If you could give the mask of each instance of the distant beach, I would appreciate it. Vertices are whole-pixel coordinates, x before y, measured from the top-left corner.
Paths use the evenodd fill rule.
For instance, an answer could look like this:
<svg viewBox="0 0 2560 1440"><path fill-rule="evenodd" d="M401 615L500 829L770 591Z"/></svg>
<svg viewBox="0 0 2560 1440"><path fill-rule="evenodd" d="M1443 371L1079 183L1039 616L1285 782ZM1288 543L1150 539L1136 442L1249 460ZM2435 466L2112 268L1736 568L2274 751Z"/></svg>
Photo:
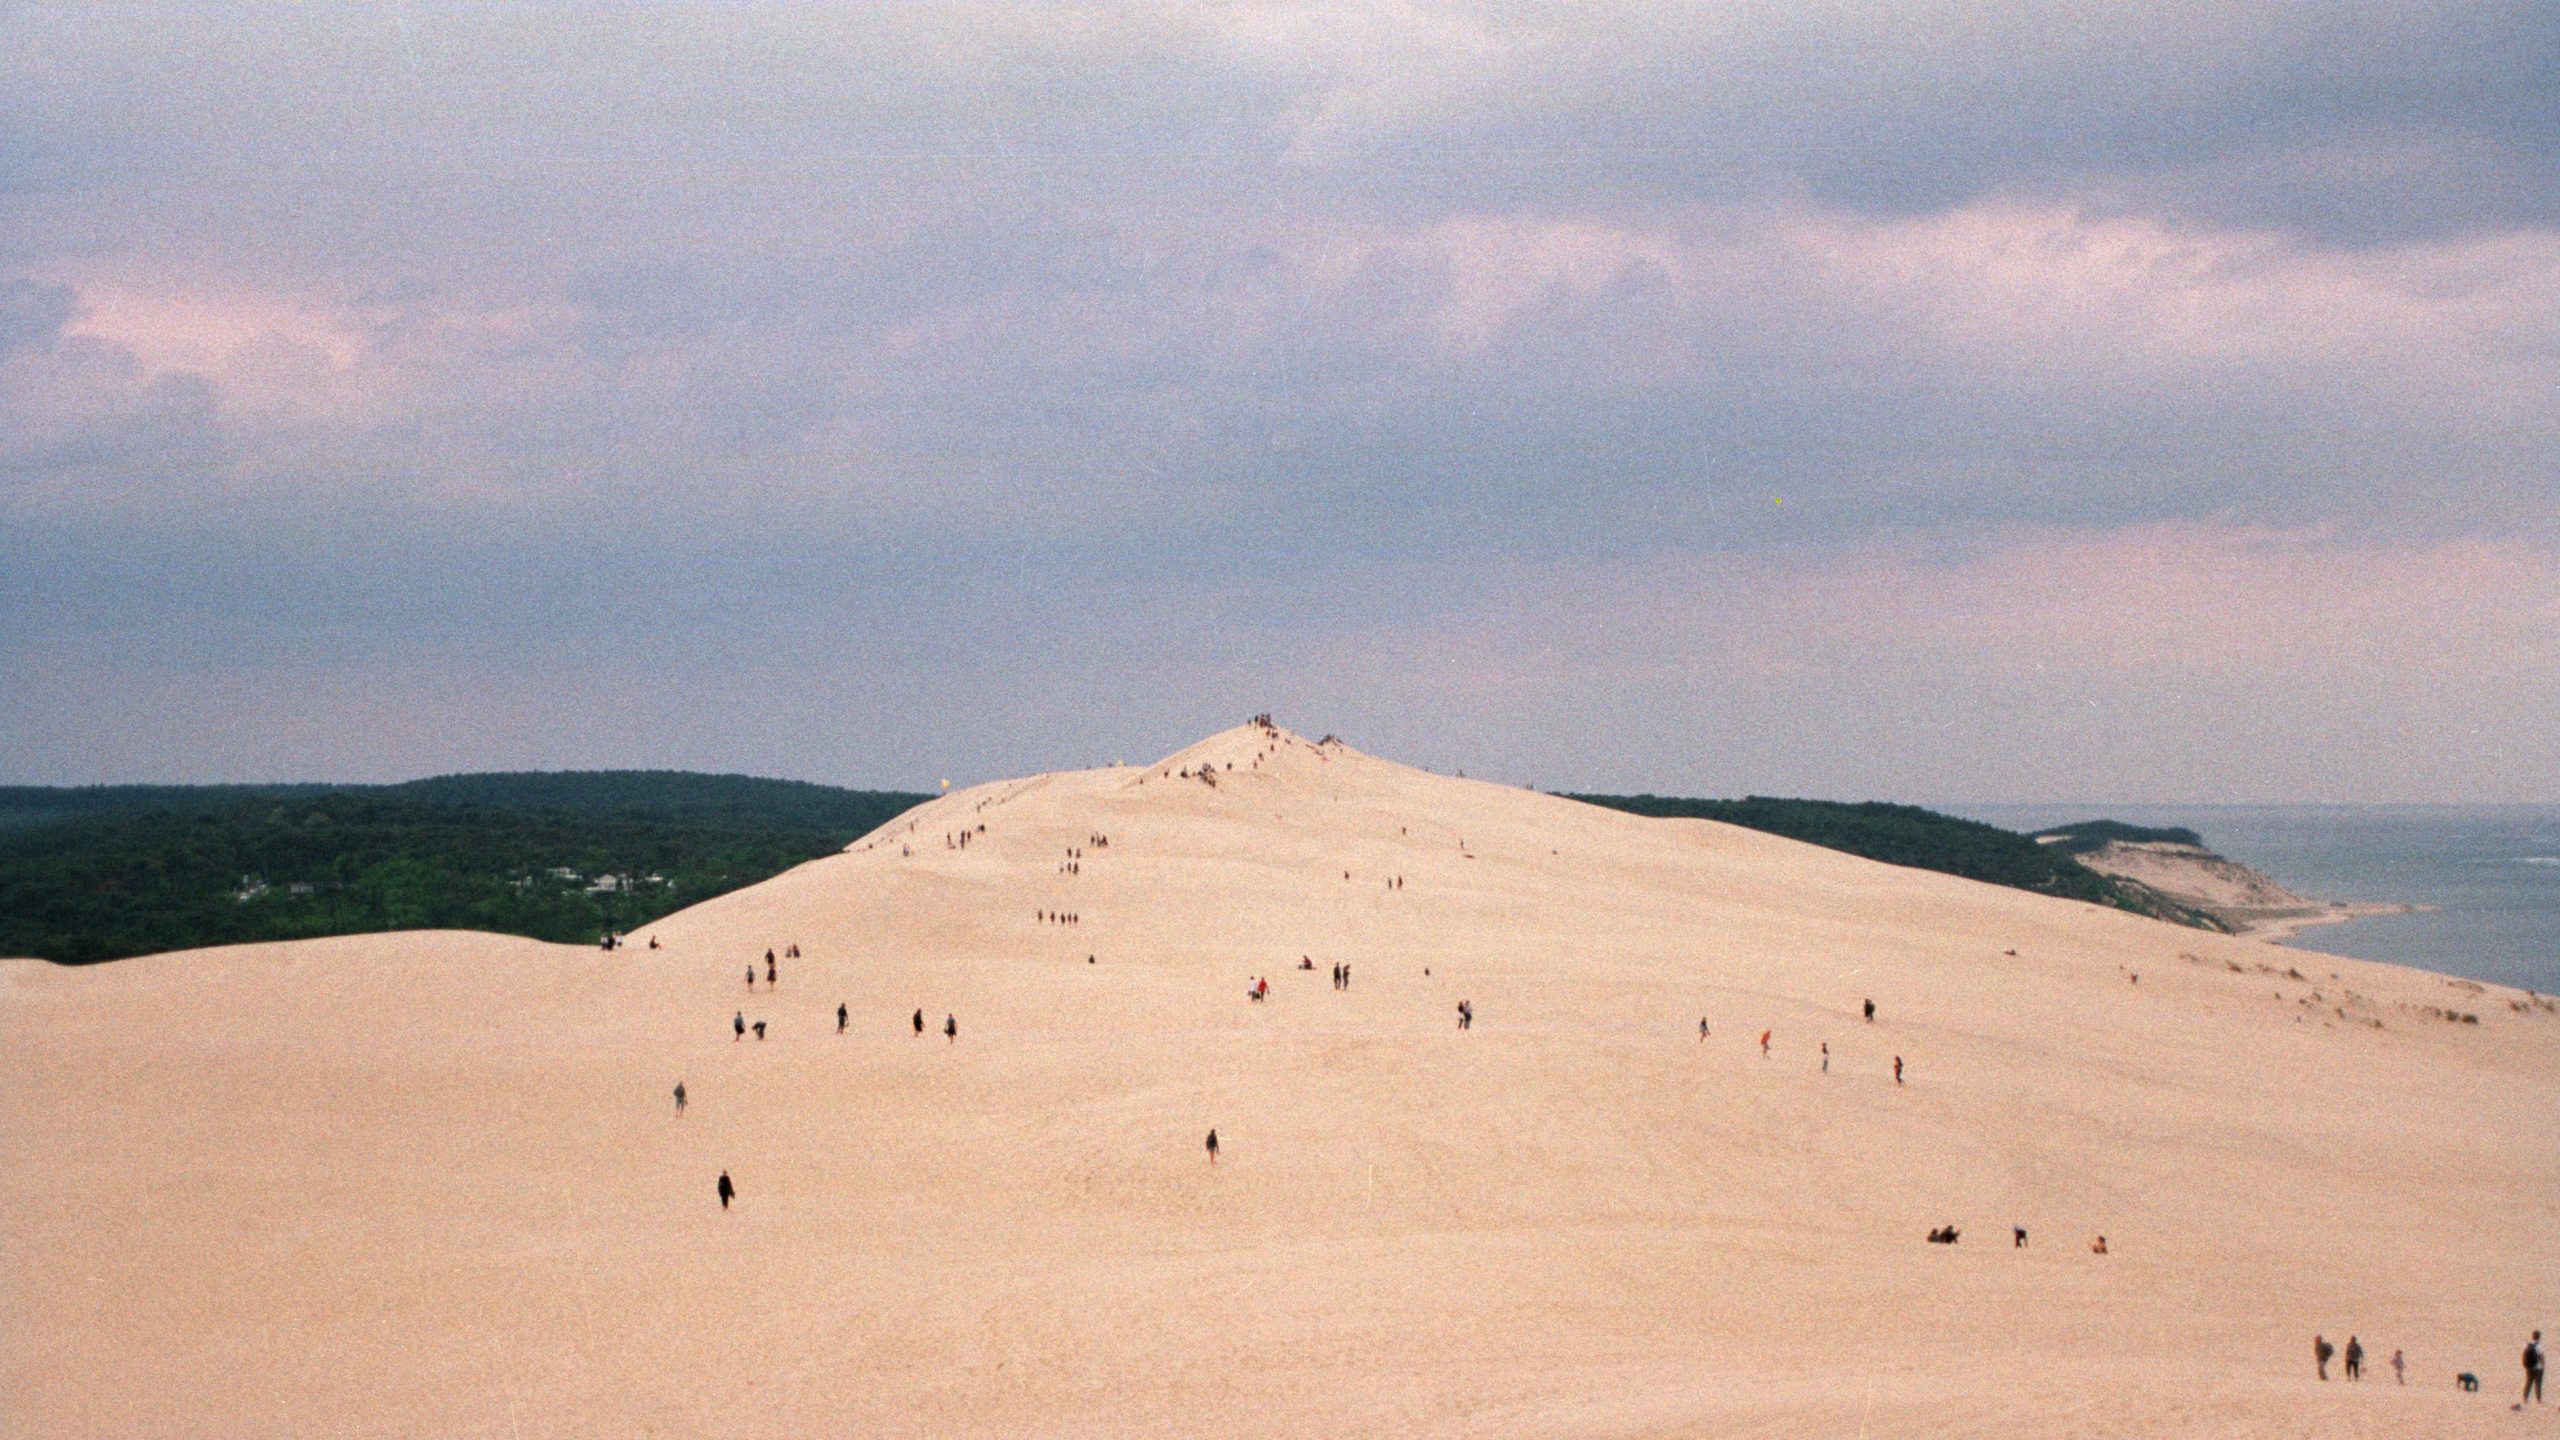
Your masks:
<svg viewBox="0 0 2560 1440"><path fill-rule="evenodd" d="M2292 889L2338 904L2345 913L2251 933L2317 951L2406 965L2549 993L2560 992L2560 805L2217 806L2096 804L2092 805L1951 805L1938 807L2009 828L2030 829L2105 816L2141 825L2177 825L2194 829L2220 854L2263 871Z"/></svg>

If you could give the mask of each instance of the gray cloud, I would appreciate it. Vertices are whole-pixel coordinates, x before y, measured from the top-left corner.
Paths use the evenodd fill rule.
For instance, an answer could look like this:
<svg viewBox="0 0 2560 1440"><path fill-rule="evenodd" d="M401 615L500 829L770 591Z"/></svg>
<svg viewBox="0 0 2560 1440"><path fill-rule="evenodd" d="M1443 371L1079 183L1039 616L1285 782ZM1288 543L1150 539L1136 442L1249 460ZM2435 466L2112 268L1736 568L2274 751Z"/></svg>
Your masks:
<svg viewBox="0 0 2560 1440"><path fill-rule="evenodd" d="M1064 695L1124 749L1293 696L1357 714L1438 757L1571 746L1566 719L1417 726L1323 678L1341 645L1411 646L1575 593L1546 566L1661 577L1717 557L1779 557L1796 572L2003 535L2206 526L2408 547L2554 539L2560 442L2560 101L2547 81L2560 15L2551 5L1907 8L1341 4L1219 8L1131 3L897 8L841 18L794 7L25 9L0 91L0 677L18 683L0 772L17 778L290 766L291 751L187 751L182 724L57 724L42 708L125 675L137 692L274 705L299 676L345 696L408 671L518 702L458 742L320 742L325 725L268 727L345 771L506 758L718 764L723 737L805 772L884 780L736 718L653 701L662 729L560 714L529 677L662 675L784 701L762 665L813 675L830 706L879 719L965 677L982 697L965 724L857 726L909 766L1012 752L999 732ZM1548 644L1592 653L1572 691L1696 718L1656 655L1605 625ZM1392 691L1410 707L1504 692L1416 663ZM1804 694L1851 694L1886 660L1836 645ZM2539 693L2491 666L2476 699L2508 709ZM1985 683L1939 656L1904 684ZM1518 674L1545 652L1489 651Z"/></svg>

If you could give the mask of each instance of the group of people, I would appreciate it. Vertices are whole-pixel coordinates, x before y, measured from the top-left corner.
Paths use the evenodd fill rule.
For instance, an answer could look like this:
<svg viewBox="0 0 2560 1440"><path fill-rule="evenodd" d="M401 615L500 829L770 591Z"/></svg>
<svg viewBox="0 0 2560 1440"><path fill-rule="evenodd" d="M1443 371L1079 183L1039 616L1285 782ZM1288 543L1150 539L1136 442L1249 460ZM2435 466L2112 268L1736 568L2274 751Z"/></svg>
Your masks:
<svg viewBox="0 0 2560 1440"><path fill-rule="evenodd" d="M2362 1379L2366 1351L2355 1334L2350 1335L2342 1355L2324 1334L2315 1334L2314 1353L2316 1372L2321 1382L2329 1379L2329 1364L2333 1358L2343 1358L2344 1379L2355 1381ZM2543 1404L2544 1357L2541 1345L2542 1332L2534 1330L2520 1357L2524 1374L2523 1389L2515 1409L2527 1403ZM2404 1353L2396 1348L2389 1362L2398 1384L2406 1385L2406 1365ZM2464 1390L2476 1390L2477 1378L2466 1371L2456 1380Z"/></svg>
<svg viewBox="0 0 2560 1440"><path fill-rule="evenodd" d="M1073 926L1080 923L1080 915L1074 912L1067 912L1042 909L1036 912L1038 920L1042 923L1049 923Z"/></svg>

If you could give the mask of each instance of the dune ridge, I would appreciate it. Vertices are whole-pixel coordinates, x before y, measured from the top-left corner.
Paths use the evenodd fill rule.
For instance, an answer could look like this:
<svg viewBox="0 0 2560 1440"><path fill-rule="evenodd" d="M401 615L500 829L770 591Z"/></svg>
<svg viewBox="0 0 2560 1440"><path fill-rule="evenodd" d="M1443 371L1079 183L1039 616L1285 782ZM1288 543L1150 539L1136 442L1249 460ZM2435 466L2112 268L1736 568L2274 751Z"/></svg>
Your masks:
<svg viewBox="0 0 2560 1440"><path fill-rule="evenodd" d="M2515 1352L2560 1278L2560 1016L2538 996L2235 938L1849 856L1707 821L1655 820L1412 768L1256 724L1217 734L1150 766L1053 773L955 789L829 857L667 918L615 953L455 932L353 937L151 957L74 971L0 966L0 1431L33 1434L526 1434L2507 1435ZM2312 1332L2362 1336L2383 1382L2318 1384ZM732 1039L732 1015L769 1023L768 1039ZM2380 1362L2408 1351L2407 1389Z"/></svg>

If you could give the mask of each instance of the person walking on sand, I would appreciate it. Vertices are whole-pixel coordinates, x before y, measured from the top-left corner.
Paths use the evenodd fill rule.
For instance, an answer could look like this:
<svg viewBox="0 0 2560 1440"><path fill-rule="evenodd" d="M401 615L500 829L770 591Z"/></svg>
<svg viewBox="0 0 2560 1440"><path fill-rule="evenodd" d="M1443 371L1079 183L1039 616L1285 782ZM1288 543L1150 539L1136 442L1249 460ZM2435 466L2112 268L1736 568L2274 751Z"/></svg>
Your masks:
<svg viewBox="0 0 2560 1440"><path fill-rule="evenodd" d="M2364 1353L2359 1339L2352 1333L2344 1351L2344 1370L2345 1378L2350 1381L2360 1381Z"/></svg>
<svg viewBox="0 0 2560 1440"><path fill-rule="evenodd" d="M729 1209L736 1192L729 1173L724 1170L719 1175L716 1188L721 1207L725 1211Z"/></svg>
<svg viewBox="0 0 2560 1440"><path fill-rule="evenodd" d="M1893 1067L1894 1078L1897 1085L1903 1084L1904 1064L1902 1057L1894 1056Z"/></svg>
<svg viewBox="0 0 2560 1440"><path fill-rule="evenodd" d="M680 1116L684 1114L687 1103L687 1092L685 1084L680 1080L674 1088L673 1095L676 1115Z"/></svg>
<svg viewBox="0 0 2560 1440"><path fill-rule="evenodd" d="M956 1022L956 1015L947 1014L943 1031L948 1042L956 1044L957 1027Z"/></svg>
<svg viewBox="0 0 2560 1440"><path fill-rule="evenodd" d="M841 1035L845 1033L849 1022L849 1009L845 1003L840 1003L837 1012L838 1029L837 1033Z"/></svg>
<svg viewBox="0 0 2560 1440"><path fill-rule="evenodd" d="M916 1036L921 1037L925 1030L925 1023L923 1011L919 1008L913 1014L913 1029Z"/></svg>
<svg viewBox="0 0 2560 1440"><path fill-rule="evenodd" d="M1701 1016L1698 1026L1698 1035L1701 1043L1710 1037L1710 1026L1708 1017Z"/></svg>
<svg viewBox="0 0 2560 1440"><path fill-rule="evenodd" d="M1769 1057L1772 1031L1765 1029L1759 1039L1759 1045L1765 1059Z"/></svg>
<svg viewBox="0 0 2560 1440"><path fill-rule="evenodd" d="M769 990L776 983L776 969L772 952L768 951L766 963L765 979Z"/></svg>
<svg viewBox="0 0 2560 1440"><path fill-rule="evenodd" d="M1830 1059L1827 1041L1823 1041L1820 1046L1820 1068L1822 1073L1828 1073Z"/></svg>
<svg viewBox="0 0 2560 1440"><path fill-rule="evenodd" d="M2543 1403L2544 1358L2540 1342L2543 1333L2535 1329L2521 1356L2525 1374L2523 1391L2518 1406L2528 1400L2537 1404Z"/></svg>
<svg viewBox="0 0 2560 1440"><path fill-rule="evenodd" d="M746 1023L743 1018L743 1012L739 1011L733 1017L733 1040L743 1038L746 1028Z"/></svg>
<svg viewBox="0 0 2560 1440"><path fill-rule="evenodd" d="M1214 1165L1218 1161L1220 1145L1217 1133L1213 1126L1207 1134L1205 1146L1209 1161Z"/></svg>
<svg viewBox="0 0 2560 1440"><path fill-rule="evenodd" d="M2319 1379L2324 1382L2328 1380L2327 1366L2334 1352L2334 1348L2323 1335L2315 1334L2315 1362Z"/></svg>
<svg viewBox="0 0 2560 1440"><path fill-rule="evenodd" d="M755 967L751 962L746 968L746 987L750 993L753 993L755 982Z"/></svg>
<svg viewBox="0 0 2560 1440"><path fill-rule="evenodd" d="M2403 1387L2406 1383L2405 1374L2405 1360L2403 1352L2396 1348L2390 1362L2395 1375L2396 1382Z"/></svg>

